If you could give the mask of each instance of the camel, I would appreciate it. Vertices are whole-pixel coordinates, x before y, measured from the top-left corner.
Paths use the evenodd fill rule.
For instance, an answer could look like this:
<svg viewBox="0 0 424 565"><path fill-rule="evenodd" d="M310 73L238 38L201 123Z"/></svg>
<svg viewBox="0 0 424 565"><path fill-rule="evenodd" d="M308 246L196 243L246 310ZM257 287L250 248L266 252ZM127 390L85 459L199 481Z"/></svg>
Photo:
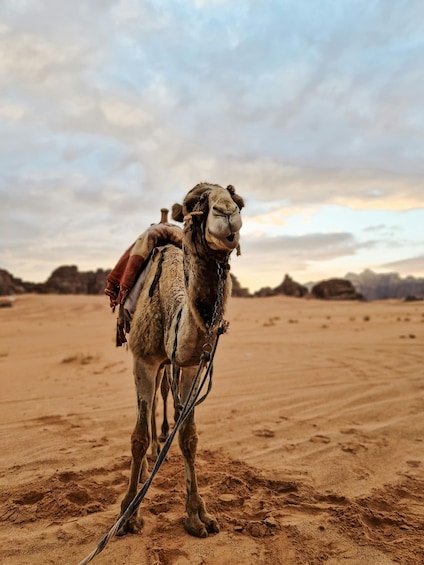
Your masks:
<svg viewBox="0 0 424 565"><path fill-rule="evenodd" d="M179 372L181 403L185 403L205 346L218 333L218 325L231 291L231 281L229 273L229 258L235 248L239 252L239 234L242 224L240 211L244 206L243 200L230 184L226 189L216 184L200 183L188 192L182 204L173 204L172 220L184 222L182 249L167 244L156 256L137 302L128 341L132 356L137 399L137 418L131 438L132 461L128 488L121 504L121 517L135 496L139 480L145 480L147 473L147 451L152 438L152 418L156 395L165 365L172 361ZM220 531L217 520L209 513L199 493L195 465L198 438L193 410L179 428L178 439L184 462L186 489L186 507L185 530L192 535L201 538ZM121 527L119 534L138 533L143 525L143 518L135 513Z"/></svg>

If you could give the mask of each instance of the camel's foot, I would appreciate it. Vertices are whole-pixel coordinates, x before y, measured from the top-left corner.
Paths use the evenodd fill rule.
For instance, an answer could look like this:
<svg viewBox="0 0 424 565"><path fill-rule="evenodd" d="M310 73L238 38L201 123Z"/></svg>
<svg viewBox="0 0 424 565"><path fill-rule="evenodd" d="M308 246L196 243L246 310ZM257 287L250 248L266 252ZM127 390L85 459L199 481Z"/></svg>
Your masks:
<svg viewBox="0 0 424 565"><path fill-rule="evenodd" d="M167 439L169 434L168 433L164 434L166 433L161 433L159 437L159 441L162 443L164 443Z"/></svg>
<svg viewBox="0 0 424 565"><path fill-rule="evenodd" d="M143 519L137 516L133 516L117 531L116 536L120 537L129 534L139 534L144 526L144 522Z"/></svg>
<svg viewBox="0 0 424 565"><path fill-rule="evenodd" d="M207 512L205 504L201 496L197 493L193 493L188 496L186 507L188 516L185 521L185 528L188 533L196 537L204 538L208 536L208 534L219 532L219 527L215 518Z"/></svg>
<svg viewBox="0 0 424 565"><path fill-rule="evenodd" d="M127 534L138 534L142 530L144 523L143 519L137 515L137 511L120 527L116 534L118 536L123 536ZM122 516L135 496L130 495L127 493L121 503L121 516Z"/></svg>
<svg viewBox="0 0 424 565"><path fill-rule="evenodd" d="M196 537L203 538L208 537L208 534L217 533L219 532L219 526L215 518L211 515L207 513L203 513L200 518L197 513L190 515L186 518L184 523L186 531L191 535Z"/></svg>

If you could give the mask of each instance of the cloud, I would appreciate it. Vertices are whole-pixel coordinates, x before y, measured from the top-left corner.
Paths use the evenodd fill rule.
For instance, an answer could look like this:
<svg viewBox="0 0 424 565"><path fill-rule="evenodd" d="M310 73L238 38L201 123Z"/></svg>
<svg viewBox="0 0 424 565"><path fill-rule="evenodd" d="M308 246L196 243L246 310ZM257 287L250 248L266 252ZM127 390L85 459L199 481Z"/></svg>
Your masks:
<svg viewBox="0 0 424 565"><path fill-rule="evenodd" d="M13 104L6 102L2 102L0 99L0 120L4 120L8 121L9 120L14 121L22 119L24 115L26 110L24 106L21 106L17 104Z"/></svg>
<svg viewBox="0 0 424 565"><path fill-rule="evenodd" d="M149 121L149 115L135 104L130 104L126 103L121 100L111 99L113 100L102 100L100 106L106 120L113 125L124 128L138 128Z"/></svg>
<svg viewBox="0 0 424 565"><path fill-rule="evenodd" d="M316 204L332 204L349 207L358 210L372 209L401 211L423 207L424 178L416 175L394 175L380 171L348 170L332 168L297 168L286 165L280 161L262 157L216 159L213 155L203 156L198 147L182 143L181 151L186 153L186 157L175 167L172 162L170 169L181 183L186 186L191 173L196 172L200 177L202 168L212 178L223 184L232 183L247 198L265 204L270 201L275 210L283 205L300 206L308 206ZM253 205L245 210L248 215L256 213Z"/></svg>
<svg viewBox="0 0 424 565"><path fill-rule="evenodd" d="M234 185L247 202L244 214L252 239L242 244L248 255L285 252L300 266L360 253L378 246L374 241L359 242L353 233L320 233L307 234L297 239L253 239L260 227L278 223L283 230L290 216L300 216L327 203L357 210L423 210L424 130L422 59L422 3L410 2L407 7L382 1L337 3L324 0L320 3L233 1L187 0L166 5L148 0L92 0L84 2L45 0L35 3L4 0L0 8L0 167L3 173L0 182L2 243L9 259L29 248L35 257L52 259L52 240L63 255L89 257L94 243L84 252L81 242L107 241L107 249L117 254L156 217L161 206L170 206L200 180ZM377 231L379 241L392 237L389 232Z"/></svg>
<svg viewBox="0 0 424 565"><path fill-rule="evenodd" d="M4 81L20 96L24 95L30 109L27 123L64 135L69 131L81 138L93 136L116 141L125 155L135 157L146 171L145 179L155 188L170 179L185 188L202 179L232 182L254 200L287 199L294 203L338 203L361 209L370 207L400 210L416 207L421 200L423 139L416 138L413 147L404 140L411 127L423 122L420 99L410 93L415 70L401 67L407 56L414 61L417 26L401 11L389 11L380 3L374 11L349 5L347 14L337 11L328 21L299 7L272 3L259 9L254 3L240 4L205 3L201 5L185 2L165 13L150 2L93 2L84 9L64 0L59 11L55 3L47 0L36 8L19 11L8 7L8 29L3 35L1 57ZM408 50L395 49L388 32L377 25L383 12L393 32L395 17L408 29ZM391 99L387 121L374 119ZM361 35L352 33L351 19L365 26ZM211 16L226 24L223 29L209 26ZM403 71L392 81L390 64ZM101 26L89 25L102 9ZM279 16L284 16L285 33L281 34ZM389 45L392 59L383 57ZM409 114L394 112L394 104ZM24 128L15 135L25 136Z"/></svg>
<svg viewBox="0 0 424 565"><path fill-rule="evenodd" d="M304 282L308 280L320 280L334 276L340 276L346 267L341 268L336 265L342 261L348 264L359 254L364 251L371 251L379 245L377 240L358 241L352 233L313 233L300 236L254 237L250 235L242 238L241 245L242 256L232 259L232 270L241 283L253 291L266 286L276 287L282 280L286 273L298 278Z"/></svg>
<svg viewBox="0 0 424 565"><path fill-rule="evenodd" d="M379 266L378 268L385 269L390 269L398 272L402 274L408 275L412 273L423 276L424 274L424 254L396 261L385 263Z"/></svg>
<svg viewBox="0 0 424 565"><path fill-rule="evenodd" d="M336 258L355 254L360 249L368 249L376 245L377 241L371 240L359 243L351 233L312 233L299 236L288 236L284 235L275 237L263 237L257 238L247 237L243 239L243 253L247 255L252 255L259 254L263 255L280 256L286 258L297 258L311 262L335 259Z"/></svg>

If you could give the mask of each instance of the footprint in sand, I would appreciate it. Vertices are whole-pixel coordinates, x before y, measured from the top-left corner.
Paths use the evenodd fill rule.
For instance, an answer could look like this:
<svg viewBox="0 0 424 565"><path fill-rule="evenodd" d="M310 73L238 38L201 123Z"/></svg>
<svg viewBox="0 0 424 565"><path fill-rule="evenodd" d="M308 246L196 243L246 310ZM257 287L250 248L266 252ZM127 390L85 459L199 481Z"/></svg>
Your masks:
<svg viewBox="0 0 424 565"><path fill-rule="evenodd" d="M253 430L253 434L258 437L269 438L275 437L275 431L266 428L262 428L264 429Z"/></svg>
<svg viewBox="0 0 424 565"><path fill-rule="evenodd" d="M350 453L354 455L358 454L358 452L363 451L367 451L368 449L366 445L359 443L349 442L351 443L343 444L339 444L343 452Z"/></svg>
<svg viewBox="0 0 424 565"><path fill-rule="evenodd" d="M41 424L46 425L61 425L65 423L65 421L61 415L45 415L47 416L42 416L35 419L34 421Z"/></svg>
<svg viewBox="0 0 424 565"><path fill-rule="evenodd" d="M419 461L413 460L409 460L405 462L407 463L407 465L412 468L417 468L421 466L421 462Z"/></svg>
<svg viewBox="0 0 424 565"><path fill-rule="evenodd" d="M32 505L37 503L41 501L44 497L44 493L41 492L31 491L27 493L26 493L21 497L17 499L14 500L14 504L15 503L19 505Z"/></svg>
<svg viewBox="0 0 424 565"><path fill-rule="evenodd" d="M319 434L312 436L309 440L310 442L317 443L322 443L327 444L331 442L331 438L330 438L327 436Z"/></svg>

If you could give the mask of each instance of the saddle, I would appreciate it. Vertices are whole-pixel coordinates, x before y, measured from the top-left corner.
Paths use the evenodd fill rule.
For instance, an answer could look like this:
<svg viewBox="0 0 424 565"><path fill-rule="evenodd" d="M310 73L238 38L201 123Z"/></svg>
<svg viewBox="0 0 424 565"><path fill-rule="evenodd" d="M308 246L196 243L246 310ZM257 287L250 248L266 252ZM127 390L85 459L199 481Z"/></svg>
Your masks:
<svg viewBox="0 0 424 565"><path fill-rule="evenodd" d="M172 244L182 248L182 228L168 222L168 210L162 207L160 223L150 225L123 254L107 277L107 284L104 292L109 298L113 313L118 306L118 314L116 332L116 346L121 346L127 343L126 335L130 330L131 321L138 297L142 289L154 257L160 248L168 244Z"/></svg>

